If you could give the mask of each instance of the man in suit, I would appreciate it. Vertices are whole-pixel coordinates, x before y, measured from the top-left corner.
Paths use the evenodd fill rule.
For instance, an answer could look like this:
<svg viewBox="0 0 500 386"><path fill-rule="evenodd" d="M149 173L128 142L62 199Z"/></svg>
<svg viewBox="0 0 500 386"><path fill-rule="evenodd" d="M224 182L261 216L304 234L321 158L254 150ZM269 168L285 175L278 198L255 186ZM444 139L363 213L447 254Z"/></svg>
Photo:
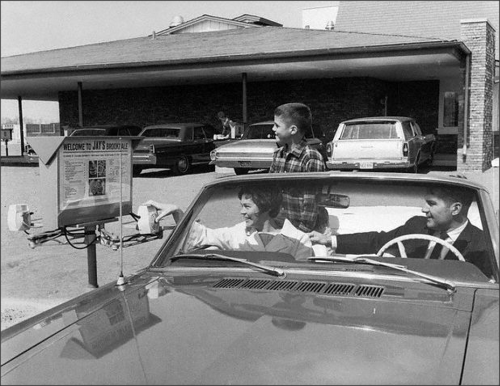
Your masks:
<svg viewBox="0 0 500 386"><path fill-rule="evenodd" d="M400 236L410 234L419 234L432 235L447 241L460 251L467 262L474 264L487 276L492 277L493 267L483 233L480 229L470 223L467 216L468 211L473 199L473 193L464 187L429 187L424 198L425 202L421 210L426 216L416 216L409 219L404 225L387 232L369 232L339 235L328 235L313 231L309 235L313 243L318 243L331 247L336 253L347 254L370 254L377 253L380 248L389 241ZM436 243L434 247L426 240L407 240L404 245L408 258L427 258L458 259L455 255Z"/></svg>

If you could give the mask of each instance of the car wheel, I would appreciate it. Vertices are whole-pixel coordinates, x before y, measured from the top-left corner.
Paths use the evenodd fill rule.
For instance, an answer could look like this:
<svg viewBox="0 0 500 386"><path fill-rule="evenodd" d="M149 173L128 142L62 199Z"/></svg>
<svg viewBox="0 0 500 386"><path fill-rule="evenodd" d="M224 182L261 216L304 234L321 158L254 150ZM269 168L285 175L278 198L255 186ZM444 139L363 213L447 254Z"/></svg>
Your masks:
<svg viewBox="0 0 500 386"><path fill-rule="evenodd" d="M243 175L248 173L249 169L241 168L234 168L235 174L238 175Z"/></svg>
<svg viewBox="0 0 500 386"><path fill-rule="evenodd" d="M186 156L184 155L179 157L176 161L174 167L173 165L173 170L174 174L178 175L182 175L187 174L191 171L191 166L190 159Z"/></svg>

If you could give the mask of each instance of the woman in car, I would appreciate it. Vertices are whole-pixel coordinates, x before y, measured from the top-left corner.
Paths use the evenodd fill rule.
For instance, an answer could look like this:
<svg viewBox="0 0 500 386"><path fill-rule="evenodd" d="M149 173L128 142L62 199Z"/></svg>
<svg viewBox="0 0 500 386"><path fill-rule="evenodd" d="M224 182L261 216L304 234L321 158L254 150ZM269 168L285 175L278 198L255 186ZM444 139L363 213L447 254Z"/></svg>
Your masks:
<svg viewBox="0 0 500 386"><path fill-rule="evenodd" d="M207 227L198 222L193 223L185 244L185 250L189 250L210 247L227 250L265 251L288 253L298 260L304 259L314 255L311 242L307 234L294 227L290 221L286 219L280 228L275 219L280 210L283 196L277 187L269 188L264 188L256 186L243 186L238 192L241 208L240 213L245 220L233 226L213 229ZM142 205L152 205L160 211L155 221L159 222L166 215L172 214L177 223L184 213L178 206L171 204L163 204L151 200Z"/></svg>

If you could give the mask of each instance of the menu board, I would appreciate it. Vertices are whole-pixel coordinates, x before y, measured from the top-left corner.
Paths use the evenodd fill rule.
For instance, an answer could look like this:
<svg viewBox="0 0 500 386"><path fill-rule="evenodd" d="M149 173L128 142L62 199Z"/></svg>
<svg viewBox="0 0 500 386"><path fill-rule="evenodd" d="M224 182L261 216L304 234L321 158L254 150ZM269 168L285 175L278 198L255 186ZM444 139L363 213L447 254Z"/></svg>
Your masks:
<svg viewBox="0 0 500 386"><path fill-rule="evenodd" d="M91 138L67 138L59 149L59 211L97 206L107 204L131 201L131 164L132 150L131 141L118 138L114 139L107 137L105 139Z"/></svg>

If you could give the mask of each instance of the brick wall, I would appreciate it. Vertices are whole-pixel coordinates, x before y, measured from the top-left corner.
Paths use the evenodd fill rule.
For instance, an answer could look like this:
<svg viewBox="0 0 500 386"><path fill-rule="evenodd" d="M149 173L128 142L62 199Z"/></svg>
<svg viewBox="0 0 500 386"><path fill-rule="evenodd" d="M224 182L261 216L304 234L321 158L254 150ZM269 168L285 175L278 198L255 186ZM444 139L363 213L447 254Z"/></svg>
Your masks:
<svg viewBox="0 0 500 386"><path fill-rule="evenodd" d="M311 107L314 122L319 124L325 134L330 138L341 121L358 117L384 115L384 105L380 102L388 95L389 114L415 117L425 133L437 127L438 94L439 86L438 82L425 82L391 83L369 78L342 78L338 79L315 79L284 81L258 82L247 81L248 124L273 118L274 108L281 104L294 101L304 103ZM84 125L107 124L135 124L143 127L147 125L169 122L204 121L219 127L220 123L217 117L217 112L222 110L234 121L242 122L242 85L238 83L127 89L93 90L85 90L85 84L82 92L83 114ZM59 92L61 126L78 126L78 96L75 92Z"/></svg>
<svg viewBox="0 0 500 386"><path fill-rule="evenodd" d="M464 20L461 24L461 37L471 52L470 90L469 103L468 137L464 139L462 130L459 130L458 138L459 146L457 153L457 171L484 171L490 168L493 157L494 143L492 129L493 105L492 107L495 52L495 32L488 20ZM465 139L467 146L466 156L464 156L462 148Z"/></svg>

